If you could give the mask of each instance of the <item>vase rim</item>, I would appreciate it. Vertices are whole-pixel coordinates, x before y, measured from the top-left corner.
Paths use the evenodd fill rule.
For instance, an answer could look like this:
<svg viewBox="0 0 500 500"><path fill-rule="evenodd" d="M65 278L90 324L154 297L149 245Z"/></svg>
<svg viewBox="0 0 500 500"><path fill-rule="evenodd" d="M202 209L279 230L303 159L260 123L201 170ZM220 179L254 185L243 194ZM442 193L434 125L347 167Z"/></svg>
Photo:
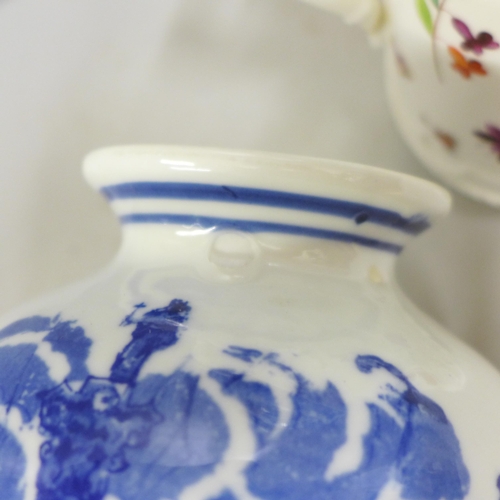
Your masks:
<svg viewBox="0 0 500 500"><path fill-rule="evenodd" d="M271 189L280 189L312 195L346 199L385 207L409 214L421 213L432 219L446 215L451 208L451 196L447 190L430 181L410 175L372 166L338 160L260 151L238 150L170 145L124 145L105 147L89 153L84 160L84 175L89 184L98 190L111 186L129 183L174 181L237 185Z"/></svg>

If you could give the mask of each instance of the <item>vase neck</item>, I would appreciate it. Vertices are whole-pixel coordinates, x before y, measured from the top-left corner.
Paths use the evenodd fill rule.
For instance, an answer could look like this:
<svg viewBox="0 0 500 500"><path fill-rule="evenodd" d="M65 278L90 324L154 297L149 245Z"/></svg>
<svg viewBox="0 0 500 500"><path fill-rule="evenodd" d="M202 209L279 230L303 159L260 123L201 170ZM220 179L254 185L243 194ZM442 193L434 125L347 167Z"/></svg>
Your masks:
<svg viewBox="0 0 500 500"><path fill-rule="evenodd" d="M237 267L236 262L256 259L268 263L311 264L333 268L342 265L357 269L361 263L390 267L407 242L430 227L436 215L447 210L450 201L443 190L427 182L372 168L326 161L273 155L238 153L179 148L127 147L97 151L86 160L86 173L91 183L105 195L124 227L124 241L120 259L162 259L185 260L194 257L194 249L201 250L224 267Z"/></svg>
<svg viewBox="0 0 500 500"><path fill-rule="evenodd" d="M390 252L341 241L275 232L254 232L230 228L223 228L215 226L203 228L198 224L189 225L177 224L125 223L123 227L122 245L117 260L120 265L149 268L173 267L187 272L191 269L204 278L220 281L243 281L265 271L266 268L293 270L297 272L316 272L334 274L352 278L381 280L385 282L391 279L397 254Z"/></svg>

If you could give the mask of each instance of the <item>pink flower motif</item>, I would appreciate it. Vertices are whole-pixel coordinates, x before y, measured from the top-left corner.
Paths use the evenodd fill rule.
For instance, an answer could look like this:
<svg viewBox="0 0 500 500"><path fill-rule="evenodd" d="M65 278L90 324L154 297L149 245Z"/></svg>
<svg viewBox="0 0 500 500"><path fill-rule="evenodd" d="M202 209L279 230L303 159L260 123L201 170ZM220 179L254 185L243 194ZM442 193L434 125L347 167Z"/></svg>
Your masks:
<svg viewBox="0 0 500 500"><path fill-rule="evenodd" d="M474 134L482 140L490 144L493 152L497 154L500 161L500 128L490 124L485 126L485 131L476 131Z"/></svg>
<svg viewBox="0 0 500 500"><path fill-rule="evenodd" d="M464 42L460 46L465 50L470 50L478 55L482 54L484 49L496 49L500 47L500 43L496 42L491 34L487 32L481 32L476 36L473 35L466 23L454 17L452 21L454 27L464 39Z"/></svg>

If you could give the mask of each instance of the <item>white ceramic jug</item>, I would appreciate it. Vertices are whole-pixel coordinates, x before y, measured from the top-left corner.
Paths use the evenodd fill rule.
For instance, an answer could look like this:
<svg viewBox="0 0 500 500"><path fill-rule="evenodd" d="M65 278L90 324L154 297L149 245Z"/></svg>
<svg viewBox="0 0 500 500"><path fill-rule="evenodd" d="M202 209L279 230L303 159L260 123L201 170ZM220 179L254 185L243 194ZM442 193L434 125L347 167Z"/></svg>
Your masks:
<svg viewBox="0 0 500 500"><path fill-rule="evenodd" d="M117 259L102 273L10 314L0 322L0 500L353 500L497 500L500 469L500 376L485 360L419 312L400 293L394 281L394 263L402 248L449 210L449 194L429 182L378 169L332 161L278 155L157 146L107 148L89 155L85 163L86 178L107 197L123 225L123 243Z"/></svg>
<svg viewBox="0 0 500 500"><path fill-rule="evenodd" d="M350 22L362 24L373 38L383 42L386 55L385 65L388 100L397 124L404 138L416 154L431 171L448 185L474 198L495 206L500 206L500 50L500 2L487 0L305 0L310 3L333 10Z"/></svg>

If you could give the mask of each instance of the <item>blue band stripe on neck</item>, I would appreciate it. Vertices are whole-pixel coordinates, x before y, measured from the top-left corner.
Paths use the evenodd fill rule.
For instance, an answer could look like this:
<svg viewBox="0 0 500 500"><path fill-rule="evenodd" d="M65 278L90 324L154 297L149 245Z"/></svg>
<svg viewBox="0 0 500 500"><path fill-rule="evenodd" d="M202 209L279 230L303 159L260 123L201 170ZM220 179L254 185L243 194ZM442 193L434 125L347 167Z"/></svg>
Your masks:
<svg viewBox="0 0 500 500"><path fill-rule="evenodd" d="M392 228L410 234L417 235L431 226L425 215L419 214L409 217L404 217L399 213L365 204L316 196L271 190L230 186L190 183L156 182L131 182L103 187L102 191L109 200L139 198L159 198L223 202L258 205L320 213L352 219L357 225L368 222Z"/></svg>
<svg viewBox="0 0 500 500"><path fill-rule="evenodd" d="M252 233L267 232L304 236L357 244L362 246L395 254L399 254L404 248L400 245L344 232L313 228L309 227L259 221L230 219L181 214L153 213L134 213L121 216L120 221L125 224L134 223L164 223L191 226L204 229L227 230L235 230Z"/></svg>

